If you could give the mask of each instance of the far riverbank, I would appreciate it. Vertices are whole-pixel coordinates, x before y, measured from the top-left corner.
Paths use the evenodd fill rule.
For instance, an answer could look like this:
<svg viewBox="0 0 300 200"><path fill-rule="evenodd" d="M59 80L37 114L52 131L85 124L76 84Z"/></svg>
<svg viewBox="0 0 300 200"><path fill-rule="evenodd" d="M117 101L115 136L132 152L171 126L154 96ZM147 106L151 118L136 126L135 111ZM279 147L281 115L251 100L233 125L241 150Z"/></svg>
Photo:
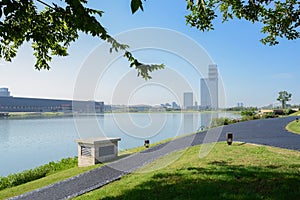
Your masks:
<svg viewBox="0 0 300 200"><path fill-rule="evenodd" d="M240 115L240 111L221 111L223 110L215 111L206 111L186 110L182 110L178 111L174 110L170 111L160 111L155 110L151 111L147 111L135 112L128 111L130 112L122 111L109 112L99 113L82 113L62 112L17 112L1 113L4 115L0 115L0 119L15 119L36 118L42 118L63 117L84 116L94 116L108 114L140 114L159 113L166 114L170 113L170 114L174 113L177 114L182 113L180 114L191 113L206 113L210 114L227 113L235 115Z"/></svg>

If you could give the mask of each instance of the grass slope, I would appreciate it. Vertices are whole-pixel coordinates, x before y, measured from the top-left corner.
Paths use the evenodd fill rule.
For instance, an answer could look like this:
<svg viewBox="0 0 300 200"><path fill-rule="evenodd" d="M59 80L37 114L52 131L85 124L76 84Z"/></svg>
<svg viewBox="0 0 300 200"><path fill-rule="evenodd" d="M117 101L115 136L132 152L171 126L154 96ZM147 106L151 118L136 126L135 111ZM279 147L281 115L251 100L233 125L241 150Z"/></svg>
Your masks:
<svg viewBox="0 0 300 200"><path fill-rule="evenodd" d="M290 114L290 116L300 116L300 111L297 111L297 112Z"/></svg>
<svg viewBox="0 0 300 200"><path fill-rule="evenodd" d="M298 199L300 195L300 152L264 146L260 146L241 143L234 143L231 147L223 142L217 144L207 156L203 158L199 158L199 154L200 146L196 146L183 151L176 152L162 158L146 166L135 173L122 177L120 180L107 185L99 189L76 198L77 199L103 199L107 200L124 199L229 199ZM159 170L154 170L170 161L174 161L169 165Z"/></svg>
<svg viewBox="0 0 300 200"><path fill-rule="evenodd" d="M6 199L15 196L20 195L33 190L52 184L66 179L88 171L92 169L101 166L99 165L94 165L96 166L86 167L81 167L83 168L76 167L58 172L45 177L37 180L33 181L17 186L10 188L5 189L0 191L0 199Z"/></svg>
<svg viewBox="0 0 300 200"><path fill-rule="evenodd" d="M68 169L58 171L54 171L50 174L45 177L41 178L37 180L31 181L21 185L1 190L0 191L0 200L23 194L30 191L43 187L57 182L70 178L80 174L91 170L98 167L102 166L102 164L98 164L94 166L84 167L71 167ZM142 146L137 148L127 149L120 152L119 153L118 159L125 157L134 153L140 152L141 151L146 149ZM152 147L159 144L169 141L171 139L167 139L150 145ZM19 175L23 176L25 171L20 173L19 174ZM0 178L0 187L1 185L1 176ZM17 175L17 174L13 174L13 176ZM39 168L43 167L42 165L41 167L37 167Z"/></svg>
<svg viewBox="0 0 300 200"><path fill-rule="evenodd" d="M300 120L299 122L293 121L289 123L286 127L287 130L293 133L295 133L300 134Z"/></svg>

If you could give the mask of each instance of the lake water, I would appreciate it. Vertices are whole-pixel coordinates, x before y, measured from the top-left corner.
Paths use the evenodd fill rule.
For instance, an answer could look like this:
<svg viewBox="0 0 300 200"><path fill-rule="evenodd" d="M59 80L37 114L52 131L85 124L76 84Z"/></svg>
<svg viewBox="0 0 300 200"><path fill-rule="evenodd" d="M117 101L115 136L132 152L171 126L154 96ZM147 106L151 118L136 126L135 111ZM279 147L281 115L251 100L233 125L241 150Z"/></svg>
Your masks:
<svg viewBox="0 0 300 200"><path fill-rule="evenodd" d="M237 118L240 116L229 113L129 113L123 113L113 114L112 113L93 116L83 116L52 118L11 119L0 119L0 176L6 176L11 173L15 173L57 160L64 158L77 156L77 144L75 140L80 138L97 137L120 137L119 150L122 150L144 145L144 139L149 139L151 143L157 142L168 138L172 138L177 136L194 132L204 127L209 126L212 118L223 117Z"/></svg>

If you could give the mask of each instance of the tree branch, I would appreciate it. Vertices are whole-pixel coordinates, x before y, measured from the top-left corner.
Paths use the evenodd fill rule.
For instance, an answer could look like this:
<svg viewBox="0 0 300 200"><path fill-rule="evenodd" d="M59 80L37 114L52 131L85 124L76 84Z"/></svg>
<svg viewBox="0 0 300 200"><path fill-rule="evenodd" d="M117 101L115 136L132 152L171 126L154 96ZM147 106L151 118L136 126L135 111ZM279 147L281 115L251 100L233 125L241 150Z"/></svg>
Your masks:
<svg viewBox="0 0 300 200"><path fill-rule="evenodd" d="M41 0L37 0L38 2L52 9L55 9L53 7L46 3Z"/></svg>

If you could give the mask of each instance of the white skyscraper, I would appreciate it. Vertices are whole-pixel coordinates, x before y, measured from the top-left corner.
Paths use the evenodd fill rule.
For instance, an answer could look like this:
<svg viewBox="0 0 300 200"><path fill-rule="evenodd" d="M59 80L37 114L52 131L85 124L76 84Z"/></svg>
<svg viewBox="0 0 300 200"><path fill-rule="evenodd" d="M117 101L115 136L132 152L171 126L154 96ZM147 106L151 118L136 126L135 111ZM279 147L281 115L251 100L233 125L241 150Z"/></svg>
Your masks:
<svg viewBox="0 0 300 200"><path fill-rule="evenodd" d="M184 95L184 100L183 98L184 102L183 100L184 106L183 105L184 109L192 109L193 105L193 93L191 92L185 92Z"/></svg>
<svg viewBox="0 0 300 200"><path fill-rule="evenodd" d="M213 64L212 64L208 66L208 78L201 79L200 83L201 93L201 107L205 109L211 109L215 110L219 108L218 99L218 72L217 65Z"/></svg>
<svg viewBox="0 0 300 200"><path fill-rule="evenodd" d="M211 101L208 85L208 79L204 78L200 80L201 96L201 108L204 109L210 109L211 107Z"/></svg>

